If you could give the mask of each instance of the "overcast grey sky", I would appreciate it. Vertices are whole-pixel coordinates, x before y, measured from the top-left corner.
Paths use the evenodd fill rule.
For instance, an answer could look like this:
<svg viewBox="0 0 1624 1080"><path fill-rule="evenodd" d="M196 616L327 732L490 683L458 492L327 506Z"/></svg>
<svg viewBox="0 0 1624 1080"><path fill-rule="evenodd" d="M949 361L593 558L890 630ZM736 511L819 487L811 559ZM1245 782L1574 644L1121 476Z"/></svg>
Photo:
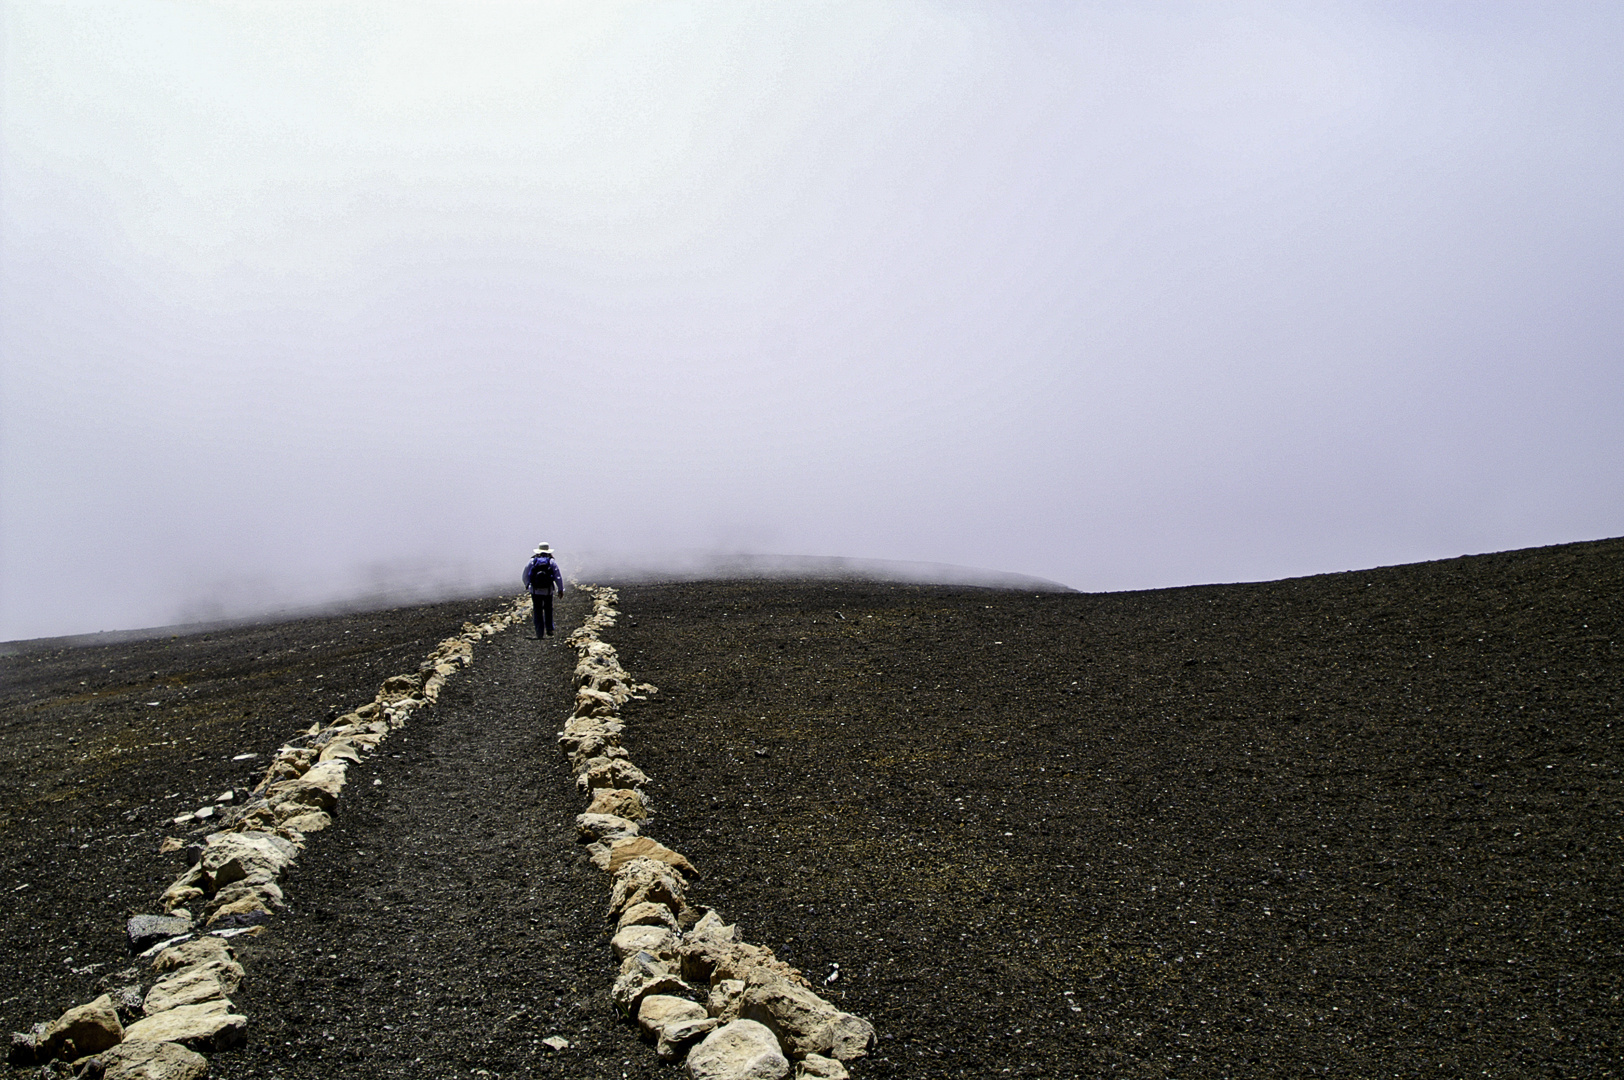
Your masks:
<svg viewBox="0 0 1624 1080"><path fill-rule="evenodd" d="M332 600L404 582L512 581L533 544L641 558L742 551L936 561L1034 574L1089 591L1278 577L1624 534L1624 4L1456 2L463 4L4 0L0 124L0 639L129 627Z"/></svg>

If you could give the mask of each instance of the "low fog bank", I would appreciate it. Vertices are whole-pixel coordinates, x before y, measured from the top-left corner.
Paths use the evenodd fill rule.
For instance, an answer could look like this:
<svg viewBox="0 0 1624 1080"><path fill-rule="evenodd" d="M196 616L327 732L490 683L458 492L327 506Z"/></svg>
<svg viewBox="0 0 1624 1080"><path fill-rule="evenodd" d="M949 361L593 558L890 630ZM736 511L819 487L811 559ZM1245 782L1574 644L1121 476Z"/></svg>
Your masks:
<svg viewBox="0 0 1624 1080"><path fill-rule="evenodd" d="M692 550L648 555L619 552L584 552L573 567L560 552L561 565L569 577L585 582L638 582L777 578L880 581L977 586L1021 591L1074 592L1070 586L1031 575L942 563L833 556L817 556Z"/></svg>
<svg viewBox="0 0 1624 1080"><path fill-rule="evenodd" d="M488 566L412 564L383 572L373 567L359 580L335 577L306 581L295 590L264 582L193 595L169 609L170 621L155 625L86 631L68 604L61 613L60 632L0 640L0 655L47 647L69 647L205 632L230 627L420 605L466 598L474 599L521 594L522 555L498 575ZM695 550L658 553L604 552L573 553L562 548L557 556L568 580L596 583L781 578L884 581L974 586L1033 592L1075 591L1066 585L1030 575L940 563L831 556L812 556Z"/></svg>
<svg viewBox="0 0 1624 1080"><path fill-rule="evenodd" d="M41 648L51 648L145 640L157 637L196 634L227 628L415 606L463 599L474 600L517 594L522 589L516 584L447 571L414 580L400 579L382 585L375 581L346 588L324 598L305 595L272 598L261 592L216 594L190 600L178 606L172 623L94 631L76 630L50 635L0 640L0 656ZM84 622L65 611L60 622L64 625Z"/></svg>

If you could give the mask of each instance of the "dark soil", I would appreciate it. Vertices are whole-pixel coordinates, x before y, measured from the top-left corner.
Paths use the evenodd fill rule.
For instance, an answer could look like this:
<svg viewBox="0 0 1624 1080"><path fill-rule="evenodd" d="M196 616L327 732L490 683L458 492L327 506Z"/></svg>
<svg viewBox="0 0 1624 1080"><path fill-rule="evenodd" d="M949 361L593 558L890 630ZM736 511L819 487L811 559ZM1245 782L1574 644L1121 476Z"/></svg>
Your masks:
<svg viewBox="0 0 1624 1080"><path fill-rule="evenodd" d="M1615 1076L1624 1026L1624 759L1615 725L1624 688L1624 540L1275 582L1096 596L854 582L718 582L624 586L613 641L631 674L663 692L627 711L631 758L652 776L653 835L692 858L703 874L690 895L806 971L830 1000L876 1022L881 1045L855 1076ZM351 776L336 826L313 837L268 934L239 944L249 978L233 999L250 1020L249 1046L213 1057L215 1076L673 1076L610 1010L605 881L574 845L571 818L582 806L552 739L568 706L572 654L514 629L476 647L476 663ZM170 817L258 771L230 756L269 752L303 725L359 703L496 599L128 644L30 649L0 660L0 914L5 920L0 1019L18 1030L96 995L98 979L122 966L122 918L149 909L182 864L154 853ZM561 609L561 628L577 625L586 608L573 593ZM574 1045L556 1053L538 1041L556 1033Z"/></svg>
<svg viewBox="0 0 1624 1080"><path fill-rule="evenodd" d="M184 835L169 820L224 792L253 784L280 743L311 724L370 700L385 677L414 670L438 641L460 631L463 621L506 604L507 598L484 598L420 607L90 645L59 641L7 643L0 661L0 914L6 933L0 943L0 1018L19 1030L94 995L97 981L122 965L123 923L129 913L155 911L158 895L185 865L155 853L163 835ZM233 761L241 753L258 753L257 760Z"/></svg>

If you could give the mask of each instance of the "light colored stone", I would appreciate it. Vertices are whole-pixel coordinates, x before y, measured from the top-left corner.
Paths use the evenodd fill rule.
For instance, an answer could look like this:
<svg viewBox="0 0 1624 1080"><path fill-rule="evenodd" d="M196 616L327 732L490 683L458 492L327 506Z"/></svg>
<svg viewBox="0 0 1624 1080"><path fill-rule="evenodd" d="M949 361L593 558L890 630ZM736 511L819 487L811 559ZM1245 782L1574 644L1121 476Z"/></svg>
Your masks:
<svg viewBox="0 0 1624 1080"><path fill-rule="evenodd" d="M851 1074L840 1061L810 1052L796 1063L795 1080L849 1080Z"/></svg>
<svg viewBox="0 0 1624 1080"><path fill-rule="evenodd" d="M603 716L612 715L617 707L614 698L610 695L601 691L583 688L576 692L574 715L579 717L588 716Z"/></svg>
<svg viewBox="0 0 1624 1080"><path fill-rule="evenodd" d="M634 789L648 783L649 777L625 758L598 757L590 760L577 776L577 787L584 791L600 788Z"/></svg>
<svg viewBox="0 0 1624 1080"><path fill-rule="evenodd" d="M383 684L375 700L382 704L387 704L411 697L420 691L422 681L420 676L412 674L405 674L389 677Z"/></svg>
<svg viewBox="0 0 1624 1080"><path fill-rule="evenodd" d="M200 1080L207 1075L208 1063L206 1058L174 1042L155 1042L143 1040L126 1040L118 1045L95 1055L103 1067L102 1080Z"/></svg>
<svg viewBox="0 0 1624 1080"><path fill-rule="evenodd" d="M729 1022L739 1018L740 1010L743 1004L746 984L743 980L722 978L712 981L706 1003L707 1013L723 1022Z"/></svg>
<svg viewBox="0 0 1624 1080"><path fill-rule="evenodd" d="M151 963L155 972L166 973L198 965L217 964L234 968L235 977L240 979L243 973L240 965L236 962L234 950L221 939L211 935L172 946L159 953Z"/></svg>
<svg viewBox="0 0 1624 1080"><path fill-rule="evenodd" d="M613 873L632 859L653 859L671 866L689 876L699 877L698 873L686 857L645 836L635 836L611 841L609 845L610 852L607 870Z"/></svg>
<svg viewBox="0 0 1624 1080"><path fill-rule="evenodd" d="M624 722L614 717L585 718L581 717L572 717L566 720L561 737L596 734L610 737L614 742L625 730Z"/></svg>
<svg viewBox="0 0 1624 1080"><path fill-rule="evenodd" d="M278 822L280 828L297 832L302 834L321 831L331 826L333 819L328 813L318 810L310 810L303 807L289 807L301 812L290 813Z"/></svg>
<svg viewBox="0 0 1624 1080"><path fill-rule="evenodd" d="M119 1043L125 1036L125 1031L119 1020L111 996L104 994L91 1002L68 1010L47 1027L39 1042L39 1056L43 1061L57 1055L70 1059L97 1053Z"/></svg>
<svg viewBox="0 0 1624 1080"><path fill-rule="evenodd" d="M618 931L610 942L618 961L634 953L643 951L665 960L675 960L679 937L663 925L631 925Z"/></svg>
<svg viewBox="0 0 1624 1080"><path fill-rule="evenodd" d="M297 778L271 784L266 791L266 798L273 808L292 805L307 807L331 813L335 808L345 780L348 763L340 758L317 763Z"/></svg>
<svg viewBox="0 0 1624 1080"><path fill-rule="evenodd" d="M838 1011L830 1023L829 1039L830 1049L827 1055L843 1061L852 1061L866 1056L876 1046L877 1032L869 1021L849 1013Z"/></svg>
<svg viewBox="0 0 1624 1080"><path fill-rule="evenodd" d="M160 898L165 909L172 912L176 908L189 904L192 900L206 895L204 873L200 866L194 865L181 874L165 891Z"/></svg>
<svg viewBox="0 0 1624 1080"><path fill-rule="evenodd" d="M616 914L626 911L636 904L647 902L664 904L674 911L682 911L685 881L675 869L665 863L650 859L634 859L627 862L616 871L611 888L610 910Z"/></svg>
<svg viewBox="0 0 1624 1080"><path fill-rule="evenodd" d="M867 1021L839 1010L806 987L764 968L756 968L748 973L740 1016L768 1025L790 1053L798 1057L812 1052L847 1061L865 1056L874 1044L875 1030Z"/></svg>
<svg viewBox="0 0 1624 1080"><path fill-rule="evenodd" d="M656 1046L657 1056L663 1061L671 1062L680 1060L688 1051L691 1046L701 1040L720 1024L715 1018L707 1018L685 1020L669 1024L661 1030Z"/></svg>
<svg viewBox="0 0 1624 1080"><path fill-rule="evenodd" d="M584 840L606 842L639 835L639 826L629 819L611 814L582 813L576 817L576 826L579 837Z"/></svg>
<svg viewBox="0 0 1624 1080"><path fill-rule="evenodd" d="M359 763L362 758L357 747L347 739L337 739L330 742L323 747L318 758L319 762L340 759L350 762Z"/></svg>
<svg viewBox="0 0 1624 1080"><path fill-rule="evenodd" d="M124 1031L127 1039L161 1042L176 1042L195 1050L219 1050L242 1044L246 1037L246 1017L231 1012L231 1003L224 998L196 1004L179 1006L137 1022Z"/></svg>
<svg viewBox="0 0 1624 1080"><path fill-rule="evenodd" d="M644 902L629 906L621 915L617 923L617 931L636 925L651 925L664 927L675 933L680 929L677 917L670 907L663 904Z"/></svg>
<svg viewBox="0 0 1624 1080"><path fill-rule="evenodd" d="M770 949L745 942L728 942L707 938L693 940L686 937L679 951L684 977L693 982L713 983L719 979L748 979L751 972L760 969L791 982L806 986L804 978L796 968L778 959Z"/></svg>
<svg viewBox="0 0 1624 1080"><path fill-rule="evenodd" d="M736 924L725 924L717 912L709 909L684 937L689 940L711 940L726 943L740 941L741 937Z"/></svg>
<svg viewBox="0 0 1624 1080"><path fill-rule="evenodd" d="M689 1052L686 1063L688 1073L692 1080L786 1080L791 1074L791 1066L770 1030L761 1024L748 1020L738 1020L718 1027Z"/></svg>
<svg viewBox="0 0 1624 1080"><path fill-rule="evenodd" d="M144 998L143 1011L148 1017L178 1007L218 999L225 999L228 994L236 989L242 974L241 966L231 963L229 967L212 963L182 969L155 983Z"/></svg>
<svg viewBox="0 0 1624 1080"><path fill-rule="evenodd" d="M595 766L600 766L603 760L612 761L616 760L629 761L629 752L621 746L615 745L603 746L590 756L583 753L571 754L573 774L578 778L584 773Z"/></svg>
<svg viewBox="0 0 1624 1080"><path fill-rule="evenodd" d="M650 994L642 999L637 1014L637 1024L649 1042L657 1042L663 1030L669 1025L684 1021L708 1019L704 1007L690 1000L666 994Z"/></svg>
<svg viewBox="0 0 1624 1080"><path fill-rule="evenodd" d="M209 918L206 925L211 927L235 917L256 915L268 917L272 914L271 909L257 896L247 894L217 908Z"/></svg>
<svg viewBox="0 0 1624 1080"><path fill-rule="evenodd" d="M630 1018L636 1016L640 1002L647 996L655 994L678 996L691 996L695 991L671 969L650 953L640 952L627 957L622 963L621 972L611 989L611 999L622 1014Z"/></svg>
<svg viewBox="0 0 1624 1080"><path fill-rule="evenodd" d="M283 747L273 758L261 783L262 788L299 777L315 763L316 751L310 748L299 748Z"/></svg>
<svg viewBox="0 0 1624 1080"><path fill-rule="evenodd" d="M276 881L293 862L298 849L288 841L268 832L238 832L234 833L216 833L209 836L198 865L212 892L239 881L252 883ZM310 771L328 768L324 764Z"/></svg>
<svg viewBox="0 0 1624 1080"><path fill-rule="evenodd" d="M634 821L641 821L647 817L647 811L643 798L639 792L629 789L599 788L592 791L592 801L586 813L607 814L617 816Z"/></svg>
<svg viewBox="0 0 1624 1080"><path fill-rule="evenodd" d="M746 988L739 1015L769 1026L787 1050L798 1056L813 1052L825 1053L829 1051L829 1024L838 1010L807 988L796 985L758 967L750 971L745 978Z"/></svg>
<svg viewBox="0 0 1624 1080"><path fill-rule="evenodd" d="M573 775L577 775L586 762L598 757L625 757L627 753L618 746L618 736L598 729L599 722L592 721L593 728L588 730L566 730L557 737L560 749L571 761ZM576 728L580 722L572 721L568 728ZM619 754L606 753L611 749L620 750Z"/></svg>
<svg viewBox="0 0 1624 1080"><path fill-rule="evenodd" d="M221 908L245 898L252 898L258 901L268 910L278 910L285 906L284 895L280 886L274 881L252 881L243 880L228 885L218 890L206 909L217 912Z"/></svg>

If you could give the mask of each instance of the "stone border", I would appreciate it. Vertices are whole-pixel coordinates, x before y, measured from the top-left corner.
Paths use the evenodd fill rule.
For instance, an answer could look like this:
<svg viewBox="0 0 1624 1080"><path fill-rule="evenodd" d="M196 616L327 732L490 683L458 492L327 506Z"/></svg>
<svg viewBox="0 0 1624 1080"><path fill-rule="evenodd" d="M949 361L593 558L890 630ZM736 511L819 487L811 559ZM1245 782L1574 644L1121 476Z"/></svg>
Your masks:
<svg viewBox="0 0 1624 1080"><path fill-rule="evenodd" d="M175 819L175 824L209 820L222 811L220 827L190 847L169 838L161 851L186 850L191 866L159 898L166 915L137 915L127 922L126 935L132 954L151 963L158 980L143 993L138 969L131 969L132 984L69 1011L50 1024L11 1035L10 1065L44 1064L63 1075L152 1080L196 1080L207 1073L207 1060L198 1053L240 1045L246 1038L246 1017L235 1012L227 995L236 990L244 974L226 937L263 933L263 925L285 906L281 882L307 844L307 835L331 826L350 763L359 763L420 708L434 705L447 678L473 662L473 644L530 617L528 595L476 623L464 622L462 634L441 641L414 673L389 677L371 702L324 725L319 722L281 746L245 804L227 809L215 805ZM142 1017L123 1027L120 1015ZM199 906L201 925L190 909Z"/></svg>
<svg viewBox="0 0 1624 1080"><path fill-rule="evenodd" d="M581 789L592 800L575 824L592 862L611 877L609 915L617 928L610 944L621 966L611 994L618 1011L637 1024L663 1061L685 1061L693 1080L785 1080L834 1080L850 1077L844 1063L864 1057L875 1044L876 1031L868 1021L839 1010L816 994L802 972L776 957L770 948L745 942L735 925L727 925L715 911L692 908L686 900L687 878L700 876L688 859L642 833L650 814L641 786L649 780L619 743L625 727L619 709L658 691L653 685L634 683L600 632L615 625L617 593L613 588L575 585L593 598L593 613L567 639L577 652L575 707L557 738Z"/></svg>

